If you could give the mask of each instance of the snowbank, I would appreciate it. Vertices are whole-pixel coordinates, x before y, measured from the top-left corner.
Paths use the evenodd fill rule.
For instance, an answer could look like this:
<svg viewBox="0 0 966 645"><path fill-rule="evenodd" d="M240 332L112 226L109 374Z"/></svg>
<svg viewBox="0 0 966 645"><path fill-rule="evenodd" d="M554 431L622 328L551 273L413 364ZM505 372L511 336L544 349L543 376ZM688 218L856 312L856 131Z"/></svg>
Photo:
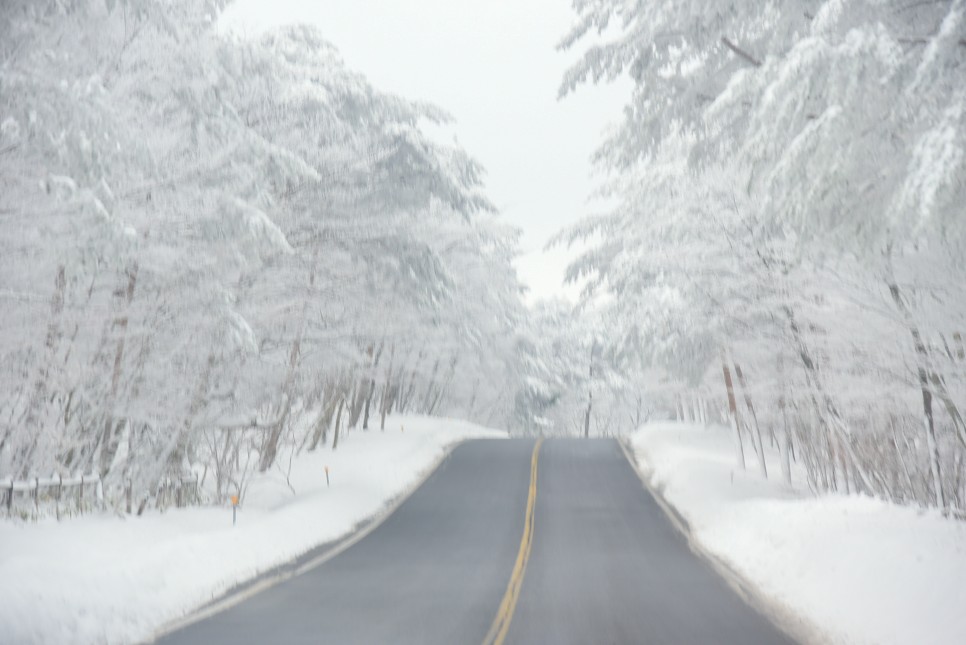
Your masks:
<svg viewBox="0 0 966 645"><path fill-rule="evenodd" d="M387 431L355 431L342 439L336 452L326 448L294 460L289 478L294 494L279 469L254 479L234 528L230 508L192 508L124 520L114 516L92 516L58 523L52 520L34 524L0 522L0 643L118 643L149 638L159 626L180 617L236 585L324 543L340 538L415 484L436 465L451 444L470 438L506 437L505 433L454 420L394 417L387 420ZM331 487L326 488L324 466L330 469Z"/></svg>
<svg viewBox="0 0 966 645"><path fill-rule="evenodd" d="M762 480L750 458L748 471L737 470L730 433L724 428L705 429L682 424L662 423L644 427L631 438L635 454L654 487L685 518L698 545L740 574L772 605L798 615L812 625L811 636L817 642L933 645L966 643L966 605L962 591L966 573L966 524L933 513L894 505L866 497L831 495L816 498L801 490L782 485L776 453L771 456L775 480Z"/></svg>

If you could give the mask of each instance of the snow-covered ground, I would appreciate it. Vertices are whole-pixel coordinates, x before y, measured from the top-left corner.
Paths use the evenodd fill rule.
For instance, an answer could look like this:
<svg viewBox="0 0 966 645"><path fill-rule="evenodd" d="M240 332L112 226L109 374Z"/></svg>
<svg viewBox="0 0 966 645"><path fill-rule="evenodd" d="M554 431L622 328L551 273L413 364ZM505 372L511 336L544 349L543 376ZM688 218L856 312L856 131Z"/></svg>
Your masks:
<svg viewBox="0 0 966 645"><path fill-rule="evenodd" d="M125 643L149 637L161 626L180 617L238 584L318 546L346 535L362 521L379 513L389 502L415 485L435 466L451 444L470 438L505 437L505 433L454 420L396 416L387 420L387 430L354 431L342 439L336 452L326 448L294 459L289 479L295 495L278 469L254 479L233 528L231 508L190 508L123 520L113 515L91 516L62 522L0 523L0 643ZM328 465L332 486L326 487L324 467Z"/></svg>
<svg viewBox="0 0 966 645"><path fill-rule="evenodd" d="M761 479L751 458L747 472L738 469L729 430L661 422L642 428L631 438L636 456L651 484L684 517L698 546L740 574L780 613L797 615L811 626L804 631L815 642L935 645L966 643L966 603L962 589L966 576L966 523L943 518L939 513L898 506L866 497L837 495L813 497L800 486L789 488L781 483L776 453L771 456L775 480Z"/></svg>

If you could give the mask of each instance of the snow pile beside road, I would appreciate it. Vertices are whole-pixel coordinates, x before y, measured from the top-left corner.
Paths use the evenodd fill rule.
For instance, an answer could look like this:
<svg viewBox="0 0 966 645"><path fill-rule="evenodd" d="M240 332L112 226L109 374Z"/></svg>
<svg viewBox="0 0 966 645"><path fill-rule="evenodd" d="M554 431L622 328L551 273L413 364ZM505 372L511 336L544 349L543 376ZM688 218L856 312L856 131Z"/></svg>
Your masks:
<svg viewBox="0 0 966 645"><path fill-rule="evenodd" d="M685 424L663 423L645 426L631 439L638 460L656 490L686 519L698 544L740 574L774 604L799 615L816 627L821 642L933 645L966 643L966 610L962 590L966 574L966 524L928 512L858 496L828 495L816 498L804 491L781 484L777 453L770 455L774 480L763 480L751 458L747 472L738 469L729 431L721 427L706 429Z"/></svg>
<svg viewBox="0 0 966 645"><path fill-rule="evenodd" d="M119 643L148 638L162 625L184 615L236 585L321 545L342 537L420 480L453 444L466 439L506 437L506 433L447 419L390 417L386 431L355 431L341 439L337 452L326 447L293 459L288 476L277 468L254 479L233 528L231 508L191 508L122 519L113 516L91 516L58 523L52 520L34 524L0 522L0 643ZM331 487L326 487L324 466L330 469Z"/></svg>

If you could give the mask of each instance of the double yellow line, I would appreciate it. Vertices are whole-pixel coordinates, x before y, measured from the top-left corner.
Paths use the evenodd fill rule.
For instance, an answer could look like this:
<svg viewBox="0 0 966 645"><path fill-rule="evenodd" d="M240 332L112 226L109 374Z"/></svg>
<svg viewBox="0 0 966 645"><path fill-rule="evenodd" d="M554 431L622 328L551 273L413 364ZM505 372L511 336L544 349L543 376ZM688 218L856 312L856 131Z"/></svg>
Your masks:
<svg viewBox="0 0 966 645"><path fill-rule="evenodd" d="M539 452L543 438L539 438L534 447L531 460L531 473L525 520L524 530L518 554L507 589L499 607L496 617L484 640L482 645L502 645L506 637L517 604L532 546Z"/></svg>

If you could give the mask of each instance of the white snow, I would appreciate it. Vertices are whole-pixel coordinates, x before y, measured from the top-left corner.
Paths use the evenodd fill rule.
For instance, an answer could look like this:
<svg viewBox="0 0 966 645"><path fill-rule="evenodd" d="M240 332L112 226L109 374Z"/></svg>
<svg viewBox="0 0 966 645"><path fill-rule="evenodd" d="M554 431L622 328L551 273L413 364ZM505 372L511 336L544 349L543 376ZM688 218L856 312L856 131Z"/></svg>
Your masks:
<svg viewBox="0 0 966 645"><path fill-rule="evenodd" d="M449 446L469 438L505 438L506 433L455 420L418 417L389 417L385 432L356 430L341 438L337 452L325 447L293 460L288 486L285 475L277 468L253 481L233 528L231 507L172 510L124 520L113 515L91 516L60 522L0 523L0 643L120 643L146 639L162 626L185 615L234 586L319 545L343 537L364 520L379 513L393 499L417 483L440 460ZM324 466L328 466L332 485L326 488Z"/></svg>
<svg viewBox="0 0 966 645"><path fill-rule="evenodd" d="M635 454L656 490L687 520L696 544L734 569L782 613L796 614L811 624L810 638L822 643L937 645L966 643L966 604L962 590L966 574L966 523L942 517L938 512L923 511L861 496L829 495L814 497L801 486L790 488L780 483L777 453L769 455L775 479L763 480L749 458L749 470L738 470L729 431L722 427L705 428L668 422L645 426L631 438Z"/></svg>

